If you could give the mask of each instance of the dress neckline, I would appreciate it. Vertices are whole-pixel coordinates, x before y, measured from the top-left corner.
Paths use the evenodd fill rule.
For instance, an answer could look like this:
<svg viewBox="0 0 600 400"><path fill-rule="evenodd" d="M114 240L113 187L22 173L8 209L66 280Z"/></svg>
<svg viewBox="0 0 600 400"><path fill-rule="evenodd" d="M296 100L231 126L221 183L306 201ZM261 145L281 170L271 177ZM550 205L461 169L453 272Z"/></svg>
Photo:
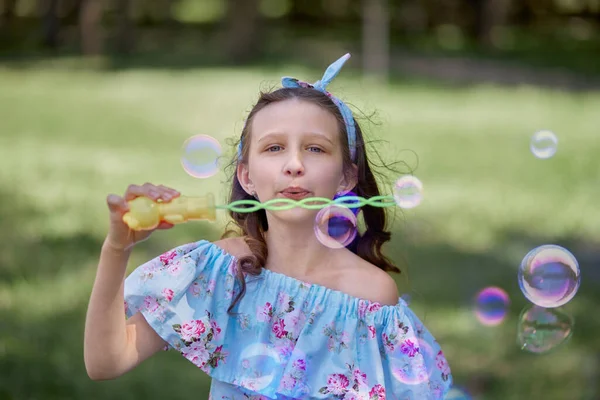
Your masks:
<svg viewBox="0 0 600 400"><path fill-rule="evenodd" d="M270 270L263 267L259 276L264 277L267 279L270 277L278 279L289 285L304 285L314 290L323 294L328 294L344 302L351 302L356 304L363 302L369 305L378 305L380 311L392 310L406 304L402 298L400 297L395 305L383 305L377 302L371 301L367 299L357 297L341 291L327 287L321 284L306 282L282 273ZM237 258L219 246L206 240L202 240L199 242L207 242L216 247L221 254L237 262Z"/></svg>

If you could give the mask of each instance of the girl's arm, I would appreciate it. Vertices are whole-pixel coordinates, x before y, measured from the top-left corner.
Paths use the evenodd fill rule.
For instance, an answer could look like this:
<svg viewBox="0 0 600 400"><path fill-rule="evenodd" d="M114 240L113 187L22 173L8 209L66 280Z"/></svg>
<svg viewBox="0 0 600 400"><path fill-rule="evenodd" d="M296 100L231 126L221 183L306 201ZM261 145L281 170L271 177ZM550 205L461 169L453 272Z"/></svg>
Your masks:
<svg viewBox="0 0 600 400"><path fill-rule="evenodd" d="M121 249L113 246L106 240L102 247L98 268L86 316L84 340L84 359L87 372L89 377L94 380L104 380L116 378L126 373L163 348L166 344L149 325L143 316L138 313L126 321L124 307L124 282L127 264L132 249Z"/></svg>

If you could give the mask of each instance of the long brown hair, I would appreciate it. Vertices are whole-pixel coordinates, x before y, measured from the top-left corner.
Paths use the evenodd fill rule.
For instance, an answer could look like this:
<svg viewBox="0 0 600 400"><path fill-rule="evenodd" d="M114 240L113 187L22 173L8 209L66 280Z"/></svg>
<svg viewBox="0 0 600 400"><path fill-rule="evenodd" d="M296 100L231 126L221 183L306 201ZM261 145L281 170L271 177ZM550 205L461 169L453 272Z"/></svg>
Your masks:
<svg viewBox="0 0 600 400"><path fill-rule="evenodd" d="M352 164L344 121L337 107L326 94L310 88L284 88L269 92L261 92L258 101L249 113L240 138L242 142L241 158L238 162L236 153L230 166L237 167L237 163L248 163L252 118L261 110L270 104L291 99L298 99L315 104L330 112L338 121L339 131L342 147L344 173L350 173ZM236 268L236 276L241 288L228 310L229 313L244 295L246 290L245 275L259 275L268 258L268 249L263 233L269 229L265 209L249 213L229 212L237 229L227 229L222 238L235 234L241 235L253 254L239 258ZM362 235L359 231L350 249L360 257L385 271L400 273L400 269L384 256L381 250L382 245L391 239L391 233L386 230L386 214L383 208L365 205L362 209L365 231ZM380 195L379 188L366 156L364 137L358 123L355 119L356 133L356 164L358 168L357 185L351 190L358 196L369 198ZM240 200L252 200L255 199L243 189L237 177L235 167L231 179L232 185L228 202Z"/></svg>

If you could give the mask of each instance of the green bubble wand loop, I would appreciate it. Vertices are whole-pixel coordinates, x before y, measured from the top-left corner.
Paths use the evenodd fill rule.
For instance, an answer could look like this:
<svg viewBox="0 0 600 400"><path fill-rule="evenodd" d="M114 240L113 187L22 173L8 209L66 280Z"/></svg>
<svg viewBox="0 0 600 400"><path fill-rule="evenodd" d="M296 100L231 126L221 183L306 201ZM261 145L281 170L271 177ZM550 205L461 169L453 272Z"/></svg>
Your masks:
<svg viewBox="0 0 600 400"><path fill-rule="evenodd" d="M368 199L358 196L343 196L334 200L321 197L312 197L299 200L287 199L272 199L262 203L256 200L240 200L224 205L215 205L214 196L210 193L206 195L194 197L180 196L168 202L154 201L146 197L139 197L128 202L129 211L123 215L123 221L133 230L150 230L156 228L162 221L174 224L178 224L194 220L207 220L212 222L216 221L216 209L224 209L241 213L248 213L257 211L261 209L276 211L288 210L297 207L314 210L321 209L331 206L339 206L349 208L358 208L367 205L374 207L385 207L396 206L393 196L385 195L375 196Z"/></svg>

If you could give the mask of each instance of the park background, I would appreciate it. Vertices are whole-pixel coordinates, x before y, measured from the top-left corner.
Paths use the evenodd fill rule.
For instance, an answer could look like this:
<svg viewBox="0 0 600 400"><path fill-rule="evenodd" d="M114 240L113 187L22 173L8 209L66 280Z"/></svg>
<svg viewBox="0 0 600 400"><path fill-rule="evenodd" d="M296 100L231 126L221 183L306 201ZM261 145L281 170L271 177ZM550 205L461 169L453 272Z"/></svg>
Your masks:
<svg viewBox="0 0 600 400"><path fill-rule="evenodd" d="M190 196L213 192L221 204L226 198L229 169L202 181L186 174L180 164L182 142L199 133L216 137L231 158L230 142L239 136L244 119L260 89L276 87L284 74L316 82L327 65L348 51L353 55L329 90L351 104L364 127L371 157L387 194L400 174L413 172L425 185L421 206L393 213L392 241L383 247L404 272L396 278L402 293L410 296L412 307L442 345L451 366L456 386L476 399L600 399L600 139L600 0L0 0L0 400L208 398L209 378L175 352L162 352L119 380L95 382L86 377L82 350L85 312L107 223L106 194L123 192L128 184L150 182L171 186ZM569 339L546 354L531 354L517 345L520 312L529 305L516 282L518 265L529 250L548 243L564 246L579 259L582 279L578 295L560 310L574 321ZM194 222L155 234L133 252L130 269L172 247L199 239L217 240L226 221L222 212L217 223ZM511 296L506 319L498 326L483 326L473 313L473 297L488 286L499 286ZM532 134L544 128L553 131L559 140L555 157L538 159L529 151Z"/></svg>

